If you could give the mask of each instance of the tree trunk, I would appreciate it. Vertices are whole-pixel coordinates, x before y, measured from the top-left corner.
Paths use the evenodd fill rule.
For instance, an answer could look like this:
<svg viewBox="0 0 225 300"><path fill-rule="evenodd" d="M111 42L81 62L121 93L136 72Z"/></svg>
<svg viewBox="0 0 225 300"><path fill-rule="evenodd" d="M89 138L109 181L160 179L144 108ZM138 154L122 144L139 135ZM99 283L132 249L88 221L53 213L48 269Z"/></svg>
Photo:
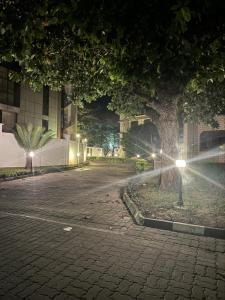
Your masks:
<svg viewBox="0 0 225 300"><path fill-rule="evenodd" d="M26 153L26 164L25 168L28 169L30 169L32 173L32 158L29 154L30 153Z"/></svg>
<svg viewBox="0 0 225 300"><path fill-rule="evenodd" d="M162 158L162 168L166 168L164 172L163 170L161 174L160 187L161 190L177 190L178 186L178 172L176 167L174 169L175 161L178 157L178 141L179 127L177 118L177 114L176 103L174 103L169 106L165 108L164 112L160 115L158 127L161 143L162 155L161 160Z"/></svg>

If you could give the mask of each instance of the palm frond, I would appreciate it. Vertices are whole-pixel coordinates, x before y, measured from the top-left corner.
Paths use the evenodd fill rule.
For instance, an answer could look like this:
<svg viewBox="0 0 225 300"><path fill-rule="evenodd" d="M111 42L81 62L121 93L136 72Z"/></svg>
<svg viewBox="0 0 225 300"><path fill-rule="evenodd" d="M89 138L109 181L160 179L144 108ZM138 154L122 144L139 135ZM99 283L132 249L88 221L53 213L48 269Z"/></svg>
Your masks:
<svg viewBox="0 0 225 300"><path fill-rule="evenodd" d="M45 129L40 126L36 126L38 127L34 127L31 134L31 147L33 150L38 149L38 146Z"/></svg>
<svg viewBox="0 0 225 300"><path fill-rule="evenodd" d="M38 147L38 148L42 147L48 143L54 136L55 135L53 131L49 130L50 131L45 132L42 136L39 142Z"/></svg>
<svg viewBox="0 0 225 300"><path fill-rule="evenodd" d="M47 144L53 137L55 135L53 131L49 130L50 131L44 132L46 130L40 126L35 126L32 124L22 125L16 124L16 130L14 133L16 139L19 145L27 152L39 149L40 148Z"/></svg>
<svg viewBox="0 0 225 300"><path fill-rule="evenodd" d="M31 150L30 149L30 140L28 134L28 133L25 126L23 125L16 124L16 128L15 137L19 145L25 149L27 151Z"/></svg>

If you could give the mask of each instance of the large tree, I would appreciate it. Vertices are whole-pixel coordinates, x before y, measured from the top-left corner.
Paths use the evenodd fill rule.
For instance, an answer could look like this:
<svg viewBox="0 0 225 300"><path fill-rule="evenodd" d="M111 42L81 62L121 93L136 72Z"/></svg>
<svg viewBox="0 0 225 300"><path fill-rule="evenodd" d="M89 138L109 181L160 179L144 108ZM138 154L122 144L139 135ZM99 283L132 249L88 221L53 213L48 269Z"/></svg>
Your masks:
<svg viewBox="0 0 225 300"><path fill-rule="evenodd" d="M73 98L77 101L91 101L100 95L110 94L112 98L110 108L127 115L135 115L144 109L158 129L161 141L161 146L165 154L163 163L165 167L172 163L168 157L176 159L178 155L177 145L178 139L178 127L177 114L179 110L186 119L194 118L203 120L208 123L213 121L214 116L224 108L224 52L224 2L219 0L160 1L156 0L124 1L117 0L111 1L64 1L60 3L55 0L44 0L36 2L24 1L10 1L6 0L0 13L1 23L0 53L3 61L16 61L20 64L22 77L35 87L39 87L43 84L47 84L54 88L58 89L63 85L69 83L73 86ZM176 171L172 169L162 176L162 188L167 188L176 185Z"/></svg>

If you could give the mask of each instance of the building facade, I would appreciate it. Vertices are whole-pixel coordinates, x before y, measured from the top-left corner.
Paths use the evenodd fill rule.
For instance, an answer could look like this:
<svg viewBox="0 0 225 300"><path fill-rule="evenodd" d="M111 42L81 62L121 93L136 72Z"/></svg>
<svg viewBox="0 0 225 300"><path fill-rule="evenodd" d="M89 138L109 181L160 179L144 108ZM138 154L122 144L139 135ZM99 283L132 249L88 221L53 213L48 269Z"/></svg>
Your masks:
<svg viewBox="0 0 225 300"><path fill-rule="evenodd" d="M68 101L64 90L60 92L51 91L48 86L43 86L41 91L35 92L26 84L15 83L9 79L9 69L5 67L0 66L0 142L0 167L15 166L23 166L23 151L18 145L14 139L13 133L16 123L21 124L26 124L31 123L35 125L44 127L47 130L51 129L54 133L54 139L48 144L37 152L36 159L36 165L49 165L76 164L77 160L83 161L83 151L86 145L76 145L81 139L78 142L76 138L77 118L76 109L72 103ZM79 158L76 156L79 148ZM45 157L50 157L46 162ZM11 153L7 158L7 152ZM38 157L42 151L41 158Z"/></svg>

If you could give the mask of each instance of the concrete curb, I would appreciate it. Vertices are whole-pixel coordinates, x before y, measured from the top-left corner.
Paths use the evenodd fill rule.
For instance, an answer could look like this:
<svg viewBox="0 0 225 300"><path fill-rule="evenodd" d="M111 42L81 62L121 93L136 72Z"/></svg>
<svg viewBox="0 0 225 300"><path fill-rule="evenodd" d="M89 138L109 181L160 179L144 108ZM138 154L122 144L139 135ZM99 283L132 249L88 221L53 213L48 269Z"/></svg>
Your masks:
<svg viewBox="0 0 225 300"><path fill-rule="evenodd" d="M144 217L139 209L128 194L126 190L122 191L124 192L121 192L123 202L127 208L137 224L140 225L159 229L172 231L196 235L216 238L221 239L225 239L225 229L215 228L197 225L176 222L157 219L153 219L145 217Z"/></svg>

